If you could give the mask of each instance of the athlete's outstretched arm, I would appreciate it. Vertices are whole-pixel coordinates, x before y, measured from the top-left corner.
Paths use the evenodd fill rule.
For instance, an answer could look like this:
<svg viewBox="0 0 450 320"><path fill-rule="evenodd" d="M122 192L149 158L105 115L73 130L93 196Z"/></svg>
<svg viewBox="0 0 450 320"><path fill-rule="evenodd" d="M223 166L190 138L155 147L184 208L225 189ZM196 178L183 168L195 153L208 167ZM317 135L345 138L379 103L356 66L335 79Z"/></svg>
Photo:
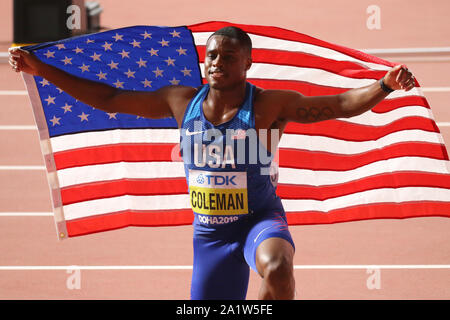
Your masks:
<svg viewBox="0 0 450 320"><path fill-rule="evenodd" d="M364 87L349 90L341 94L326 96L307 97L295 92L285 92L279 96L280 105L278 119L282 121L291 121L303 123L308 123L338 118L346 118L356 116L369 110L384 99L389 94L382 89L379 80L372 84ZM411 90L414 86L414 77L404 66L398 65L387 72L383 80L384 84L389 88L395 90L403 89L407 91Z"/></svg>
<svg viewBox="0 0 450 320"><path fill-rule="evenodd" d="M50 65L43 63L31 53L19 48L10 48L9 63L17 73L21 71L34 75L41 76L72 96L77 99L93 107L112 113L116 112L132 114L150 118L162 118L175 116L178 120L180 112L176 108L190 99L195 89L189 87L175 86L168 86L152 92L140 92L116 89L108 85L80 78L69 74Z"/></svg>

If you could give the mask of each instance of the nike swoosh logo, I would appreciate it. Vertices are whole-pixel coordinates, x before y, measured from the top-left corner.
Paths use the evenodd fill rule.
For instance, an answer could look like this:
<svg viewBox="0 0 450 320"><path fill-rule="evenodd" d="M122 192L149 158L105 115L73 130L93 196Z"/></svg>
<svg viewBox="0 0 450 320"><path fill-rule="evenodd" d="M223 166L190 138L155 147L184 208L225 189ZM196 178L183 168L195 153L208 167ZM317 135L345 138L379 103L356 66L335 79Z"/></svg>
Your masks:
<svg viewBox="0 0 450 320"><path fill-rule="evenodd" d="M194 131L190 132L188 128L186 131L186 135L189 136L201 133L203 133L203 131Z"/></svg>
<svg viewBox="0 0 450 320"><path fill-rule="evenodd" d="M254 242L255 244L257 240L262 233L266 230L272 227L273 226L270 226L263 229L263 230L259 232L257 236L255 237Z"/></svg>

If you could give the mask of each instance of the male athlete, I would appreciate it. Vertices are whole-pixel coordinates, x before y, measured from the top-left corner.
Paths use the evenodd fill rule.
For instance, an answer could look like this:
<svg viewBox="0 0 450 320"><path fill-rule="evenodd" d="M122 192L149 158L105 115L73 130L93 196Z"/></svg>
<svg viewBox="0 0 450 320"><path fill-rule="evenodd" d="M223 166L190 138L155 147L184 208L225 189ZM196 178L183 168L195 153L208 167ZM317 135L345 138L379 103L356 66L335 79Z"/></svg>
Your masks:
<svg viewBox="0 0 450 320"><path fill-rule="evenodd" d="M289 233L284 210L270 176L262 172L271 164L261 162L235 161L239 157L237 144L242 143L247 152L251 147L247 135L230 137L229 132L267 131L267 139L259 139L259 146L271 154L288 122L309 123L330 119L356 116L371 109L392 91L402 89L409 91L414 87L414 76L403 66L397 66L389 70L383 79L365 87L351 89L339 95L307 97L293 91L281 90L264 90L246 82L246 74L252 64L251 51L252 45L249 36L238 27L225 27L215 32L207 41L204 72L208 84L197 88L182 86L167 86L152 92L141 92L116 89L107 85L78 78L41 62L32 54L17 48L10 49L10 63L14 70L41 76L74 97L87 104L110 113L125 113L151 118L175 117L180 130L181 146L192 208L195 214L194 224L194 263L191 288L191 299L245 299L249 276L249 266L262 277L259 299L293 299L295 295L295 283L293 273L294 244ZM272 145L271 132L279 133Z"/></svg>

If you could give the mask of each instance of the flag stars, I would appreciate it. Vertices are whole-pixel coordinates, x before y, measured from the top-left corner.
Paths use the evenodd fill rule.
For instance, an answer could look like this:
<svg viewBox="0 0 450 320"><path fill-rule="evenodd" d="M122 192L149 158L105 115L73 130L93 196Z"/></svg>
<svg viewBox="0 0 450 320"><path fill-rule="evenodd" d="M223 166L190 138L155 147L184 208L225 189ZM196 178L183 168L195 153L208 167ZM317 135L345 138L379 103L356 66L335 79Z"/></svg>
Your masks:
<svg viewBox="0 0 450 320"><path fill-rule="evenodd" d="M96 42L95 41L91 39L87 39L86 42L86 44L92 43Z"/></svg>
<svg viewBox="0 0 450 320"><path fill-rule="evenodd" d="M116 42L120 40L123 41L123 35L118 35L120 34L116 33L115 36L111 37L114 38Z"/></svg>
<svg viewBox="0 0 450 320"><path fill-rule="evenodd" d="M128 76L126 77L129 78L131 78L129 77L135 78L134 73L135 75L136 71L131 71L129 68L128 71L123 73Z"/></svg>
<svg viewBox="0 0 450 320"><path fill-rule="evenodd" d="M56 124L60 125L59 121L62 119L60 117L56 117L54 114L54 116L51 120L50 118L50 122L52 122L52 126L55 126Z"/></svg>
<svg viewBox="0 0 450 320"><path fill-rule="evenodd" d="M191 74L192 70L188 69L187 69L185 66L183 70L180 71L182 72L184 76L191 76Z"/></svg>
<svg viewBox="0 0 450 320"><path fill-rule="evenodd" d="M101 58L101 54L97 54L95 51L94 54L91 56L90 56L93 60L94 61L101 61L100 56Z"/></svg>
<svg viewBox="0 0 450 320"><path fill-rule="evenodd" d="M143 83L145 89L145 87L150 87L151 89L151 85L152 81L150 81L145 78L145 80L140 82Z"/></svg>
<svg viewBox="0 0 450 320"><path fill-rule="evenodd" d="M164 70L160 70L158 66L155 71L154 69L153 72L154 72L156 77L161 76L162 78Z"/></svg>
<svg viewBox="0 0 450 320"><path fill-rule="evenodd" d="M56 44L55 46L59 49L57 50L66 49L65 45L63 43L62 42L61 44Z"/></svg>
<svg viewBox="0 0 450 320"><path fill-rule="evenodd" d="M105 51L111 50L112 52L112 48L111 47L113 43L109 43L105 41L105 43L101 46L103 47Z"/></svg>
<svg viewBox="0 0 450 320"><path fill-rule="evenodd" d="M181 80L179 80L174 77L172 78L174 79L168 81L173 85L178 85L180 81Z"/></svg>
<svg viewBox="0 0 450 320"><path fill-rule="evenodd" d="M171 59L169 56L166 60L164 60L167 64L167 66L171 66L169 65L175 66L174 62L176 61L175 59Z"/></svg>
<svg viewBox="0 0 450 320"><path fill-rule="evenodd" d="M147 67L146 65L147 61L143 60L142 59L141 57L139 61L136 61L136 62L139 66L139 68L143 67Z"/></svg>
<svg viewBox="0 0 450 320"><path fill-rule="evenodd" d="M85 65L83 62L83 65L77 68L80 68L82 71L83 74L86 70L87 71L89 72L90 65Z"/></svg>
<svg viewBox="0 0 450 320"><path fill-rule="evenodd" d="M43 80L39 82L42 86L43 87L47 86L48 84L49 86L49 81L45 79L43 79Z"/></svg>
<svg viewBox="0 0 450 320"><path fill-rule="evenodd" d="M80 53L84 53L82 48L80 48L77 46L76 48L71 51L73 51L77 54Z"/></svg>
<svg viewBox="0 0 450 320"><path fill-rule="evenodd" d="M70 105L66 102L64 106L60 107L64 110L64 114L67 112L72 112L71 107L72 109L72 105Z"/></svg>
<svg viewBox="0 0 450 320"><path fill-rule="evenodd" d="M107 114L109 117L109 119L113 119L117 120L116 115L118 114L116 113L107 113Z"/></svg>
<svg viewBox="0 0 450 320"><path fill-rule="evenodd" d="M144 38L144 40L148 38L151 39L151 35L153 34L147 32L146 30L144 33L145 34L141 34Z"/></svg>
<svg viewBox="0 0 450 320"><path fill-rule="evenodd" d="M133 46L133 48L137 47L140 48L140 43L142 42L139 42L134 39L133 38L133 42L129 43Z"/></svg>
<svg viewBox="0 0 450 320"><path fill-rule="evenodd" d="M158 56L158 51L160 50L156 50L152 48L150 49L152 50L147 50L147 53L148 51L151 55L152 56Z"/></svg>
<svg viewBox="0 0 450 320"><path fill-rule="evenodd" d="M164 39L163 37L161 41L158 41L158 43L160 43L162 47L169 47L169 41L164 40Z"/></svg>
<svg viewBox="0 0 450 320"><path fill-rule="evenodd" d="M51 97L49 94L48 98L44 99L47 103L47 106L51 104L55 104L55 101L53 101L57 98L55 97Z"/></svg>
<svg viewBox="0 0 450 320"><path fill-rule="evenodd" d="M186 53L187 49L185 49L180 46L180 48L175 50L180 54L178 55L187 55Z"/></svg>
<svg viewBox="0 0 450 320"><path fill-rule="evenodd" d="M170 34L173 36L171 37L176 37L180 38L180 32L178 32L175 30L173 30Z"/></svg>
<svg viewBox="0 0 450 320"><path fill-rule="evenodd" d="M55 55L55 51L46 50L48 51L47 52L43 54L49 59L50 58L55 58L54 53Z"/></svg>
<svg viewBox="0 0 450 320"><path fill-rule="evenodd" d="M126 56L126 58L130 58L129 55L130 52L126 52L124 49L118 54L122 56L122 58L123 60Z"/></svg>
<svg viewBox="0 0 450 320"><path fill-rule="evenodd" d="M82 114L78 115L79 118L80 116L80 121L82 122L84 121L88 121L88 116L91 114L85 114L83 111Z"/></svg>
<svg viewBox="0 0 450 320"><path fill-rule="evenodd" d="M71 64L72 64L71 59L72 61L72 58L68 58L66 55L65 58L62 60L60 61L64 63L64 65Z"/></svg>
<svg viewBox="0 0 450 320"><path fill-rule="evenodd" d="M123 86L124 82L120 82L117 78L117 81L114 83L112 84L116 86L116 88L123 88L121 89L125 88Z"/></svg>
<svg viewBox="0 0 450 320"><path fill-rule="evenodd" d="M112 60L111 59L111 63L110 64L106 64L110 67L111 71L113 69L118 69L118 63L117 63Z"/></svg>
<svg viewBox="0 0 450 320"><path fill-rule="evenodd" d="M97 74L96 75L99 79L100 80L102 79L107 80L106 76L107 74L108 73L104 73L100 70L101 71Z"/></svg>

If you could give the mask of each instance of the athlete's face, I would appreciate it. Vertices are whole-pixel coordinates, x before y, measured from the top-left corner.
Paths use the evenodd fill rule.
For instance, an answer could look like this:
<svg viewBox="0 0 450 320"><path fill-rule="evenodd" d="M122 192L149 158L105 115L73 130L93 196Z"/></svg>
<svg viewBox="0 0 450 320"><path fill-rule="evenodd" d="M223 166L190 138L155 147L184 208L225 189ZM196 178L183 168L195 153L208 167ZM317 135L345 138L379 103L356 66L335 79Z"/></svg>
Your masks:
<svg viewBox="0 0 450 320"><path fill-rule="evenodd" d="M205 76L207 81L213 89L223 89L232 88L246 81L246 73L251 65L251 57L248 51L240 45L237 39L233 39L225 36L220 36L216 35L209 39L206 46L206 53L204 67Z"/></svg>

